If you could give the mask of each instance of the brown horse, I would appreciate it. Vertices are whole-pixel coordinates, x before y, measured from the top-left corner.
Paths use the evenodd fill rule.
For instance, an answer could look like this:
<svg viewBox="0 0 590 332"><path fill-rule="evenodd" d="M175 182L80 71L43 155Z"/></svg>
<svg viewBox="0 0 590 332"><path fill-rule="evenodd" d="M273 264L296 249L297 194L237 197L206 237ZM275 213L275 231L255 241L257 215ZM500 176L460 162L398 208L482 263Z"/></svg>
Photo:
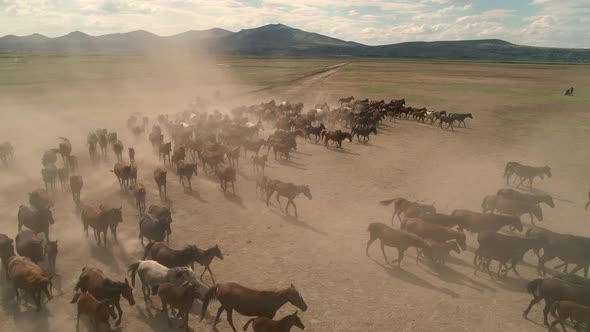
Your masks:
<svg viewBox="0 0 590 332"><path fill-rule="evenodd" d="M122 191L126 191L128 187L132 174L131 166L125 164L121 162L117 162L114 166L113 170L110 171L113 172L117 178L120 185L120 190Z"/></svg>
<svg viewBox="0 0 590 332"><path fill-rule="evenodd" d="M259 189L263 196L265 196L267 188L268 183L270 180L267 176L263 175L259 175L256 179L256 192L258 195Z"/></svg>
<svg viewBox="0 0 590 332"><path fill-rule="evenodd" d="M253 168L254 172L257 173L259 169L263 172L261 173L264 174L265 169L267 161L268 161L268 154L262 156L254 155L256 156L252 156Z"/></svg>
<svg viewBox="0 0 590 332"><path fill-rule="evenodd" d="M40 188L29 193L29 204L33 207L38 210L46 208L50 206L53 206L53 204L49 198L49 195L46 189Z"/></svg>
<svg viewBox="0 0 590 332"><path fill-rule="evenodd" d="M102 205L99 207L89 206L85 206L82 208L81 217L87 237L88 235L88 226L91 226L94 230L95 237L100 247L101 243L100 233L104 233L104 246L106 247L106 239L107 231L110 227L113 238L117 241L116 230L118 223L123 222L122 213L122 207L116 208L106 208Z"/></svg>
<svg viewBox="0 0 590 332"><path fill-rule="evenodd" d="M391 263L397 262L399 268L401 268L401 261L403 260L405 251L411 247L415 247L418 249L422 249L424 253L430 256L431 248L429 244L417 235L405 231L392 228L382 223L371 223L368 228L371 235L366 247L366 255L369 256L369 247L375 240L379 239L382 252L386 263L390 263L385 252L385 246L397 248L398 250L398 259L392 261Z"/></svg>
<svg viewBox="0 0 590 332"><path fill-rule="evenodd" d="M159 167L154 170L153 176L156 183L157 184L160 198L162 199L162 193L163 195L163 199L166 200L167 198L167 171L164 169Z"/></svg>
<svg viewBox="0 0 590 332"><path fill-rule="evenodd" d="M304 331L305 327L297 315L298 311L293 314L284 316L284 317L277 321L264 317L252 318L244 325L243 330L247 331L249 325L252 323L252 327L254 332L290 332L292 327L296 326Z"/></svg>
<svg viewBox="0 0 590 332"><path fill-rule="evenodd" d="M51 293L52 284L51 279L43 269L26 257L12 256L8 258L8 274L13 283L17 299L20 299L19 289L23 289L33 295L37 307L37 311L41 311L41 294L45 293L49 301L52 298Z"/></svg>
<svg viewBox="0 0 590 332"><path fill-rule="evenodd" d="M5 275L7 279L9 278L8 273L8 260L10 257L15 255L15 253L13 245L13 239L10 239L7 235L0 233L0 259L2 260L2 264L4 269Z"/></svg>
<svg viewBox="0 0 590 332"><path fill-rule="evenodd" d="M126 278L125 278L124 282L118 282L111 279L106 276L103 271L97 268L84 267L75 286L76 293L70 303L75 303L80 295L80 293L89 293L99 300L103 300L110 299L118 311L118 319L115 325L118 326L120 325L123 313L120 304L121 297L125 298L131 306L135 306L135 300L133 294L133 289Z"/></svg>
<svg viewBox="0 0 590 332"><path fill-rule="evenodd" d="M335 131L327 131L322 132L321 139L324 140L325 146L328 147L328 142L331 141L335 142L338 148L343 149L342 144L342 142L346 139L348 139L351 143L352 141L352 137L351 133L347 132L342 132L341 130L337 130Z"/></svg>
<svg viewBox="0 0 590 332"><path fill-rule="evenodd" d="M36 234L40 233L44 233L46 240L49 240L49 225L55 222L53 218L51 210L49 206L47 206L41 209L37 209L33 210L26 206L22 205L19 208L17 216L18 222L18 231L20 232L23 225L31 230Z"/></svg>
<svg viewBox="0 0 590 332"><path fill-rule="evenodd" d="M240 145L235 147L236 148L229 149L226 151L226 155L229 162L230 166L234 167L234 165L236 169L239 169L239 160L241 149Z"/></svg>
<svg viewBox="0 0 590 332"><path fill-rule="evenodd" d="M274 143L272 146L273 151L274 155L274 159L277 160L277 156L281 156L285 158L288 162L290 159L290 152L292 148L293 147L288 144L280 143Z"/></svg>
<svg viewBox="0 0 590 332"><path fill-rule="evenodd" d="M227 191L227 186L228 182L231 183L232 189L233 194L235 195L235 188L234 183L236 179L236 170L230 166L230 167L226 166L223 164L219 164L215 166L215 173L220 181L220 185L224 193Z"/></svg>
<svg viewBox="0 0 590 332"><path fill-rule="evenodd" d="M141 215L145 213L146 207L145 203L146 197L146 190L143 184L139 183L140 184L130 184L129 189L132 193L135 199L136 205L138 209L139 214Z"/></svg>
<svg viewBox="0 0 590 332"><path fill-rule="evenodd" d="M170 156L172 149L171 142L167 142L169 143L161 143L159 146L159 159L164 161L163 162L165 165L167 159L170 164L171 162Z"/></svg>
<svg viewBox="0 0 590 332"><path fill-rule="evenodd" d="M216 165L224 162L225 158L225 154L223 150L223 149L212 151L205 149L204 150L200 152L199 156L203 164L209 166L212 173L214 173ZM204 165L203 168L206 171L207 168Z"/></svg>
<svg viewBox="0 0 590 332"><path fill-rule="evenodd" d="M234 310L245 316L260 316L272 319L283 305L289 302L301 310L306 311L308 307L302 297L293 284L288 288L276 291L261 291L248 288L235 283L229 282L213 285L207 292L204 299L202 307L201 321L204 317L209 303L212 299L217 299L221 305L217 312L213 326L216 326L223 311L227 311L227 319L234 332L237 332L233 323L232 315Z"/></svg>
<svg viewBox="0 0 590 332"><path fill-rule="evenodd" d="M49 265L49 269L51 273L55 273L56 265L56 259L58 252L58 241L56 240L54 241L49 241L45 243L45 249L44 247L45 255L46 257Z"/></svg>
<svg viewBox="0 0 590 332"><path fill-rule="evenodd" d="M78 175L74 175L70 177L70 187L72 195L73 201L77 204L81 203L80 202L80 198L81 190L83 186L83 180L82 176Z"/></svg>
<svg viewBox="0 0 590 332"><path fill-rule="evenodd" d="M292 183L286 183L279 180L269 180L266 187L267 197L267 206L269 205L269 201L271 196L276 192L276 199L278 203L280 208L282 208L279 198L282 196L288 198L287 204L285 208L285 213L289 215L288 209L290 204L294 207L295 217L298 217L297 208L294 202L295 197L302 193L310 200L312 199L312 195L310 189L308 185L296 185Z"/></svg>
<svg viewBox="0 0 590 332"><path fill-rule="evenodd" d="M179 177L179 181L184 188L184 183L185 179L188 185L188 189L191 193L192 191L192 182L191 182L193 175L197 176L198 172L197 163L187 163L184 161L179 161L177 164L177 173Z"/></svg>
<svg viewBox="0 0 590 332"><path fill-rule="evenodd" d="M393 227L394 217L397 216L401 223L401 213L403 213L410 218L421 217L425 215L431 214L435 214L436 212L434 205L428 205L416 202L410 201L404 198L397 198L393 199L381 201L379 203L386 206L392 203L394 204L394 210L392 215L391 222Z"/></svg>
<svg viewBox="0 0 590 332"><path fill-rule="evenodd" d="M167 267L188 266L194 267L194 261L205 267L203 272L200 277L202 281L204 273L208 271L214 284L215 282L210 266L212 260L216 257L223 261L223 255L217 245L206 250L201 249L195 245L189 245L179 250L173 249L163 242L151 242L145 247L143 260L149 259L154 260Z"/></svg>

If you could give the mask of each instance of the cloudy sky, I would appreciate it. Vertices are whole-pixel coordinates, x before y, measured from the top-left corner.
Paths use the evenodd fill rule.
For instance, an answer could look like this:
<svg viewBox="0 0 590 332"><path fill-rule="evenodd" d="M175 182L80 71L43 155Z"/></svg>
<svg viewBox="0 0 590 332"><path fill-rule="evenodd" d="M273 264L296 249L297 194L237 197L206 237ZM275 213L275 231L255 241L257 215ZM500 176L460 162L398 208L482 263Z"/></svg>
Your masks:
<svg viewBox="0 0 590 332"><path fill-rule="evenodd" d="M282 23L290 26L339 38L373 45L422 40L426 41L468 39L498 38L521 44L543 46L590 48L590 0L396 0L392 1L380 0L0 0L0 36L8 34L25 35L37 32L52 37L63 35L74 30L78 30L94 35L143 29L162 35L169 35L185 31L218 27L234 31L255 27L271 23Z"/></svg>

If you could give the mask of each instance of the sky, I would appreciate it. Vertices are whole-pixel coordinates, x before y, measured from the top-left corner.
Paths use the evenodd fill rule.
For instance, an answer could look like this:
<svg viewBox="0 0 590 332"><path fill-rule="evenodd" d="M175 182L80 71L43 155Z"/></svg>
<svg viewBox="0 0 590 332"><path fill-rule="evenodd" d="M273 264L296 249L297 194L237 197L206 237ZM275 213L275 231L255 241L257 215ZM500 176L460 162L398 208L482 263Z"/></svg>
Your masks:
<svg viewBox="0 0 590 332"><path fill-rule="evenodd" d="M454 0L282 0L0 0L0 36L9 34L22 35L40 33L50 37L60 36L76 30L93 35L140 30L146 30L161 35L170 35L190 30L200 30L216 27L237 31L273 23L280 23L303 30L370 45L388 44L409 41L426 41L499 38L518 44L537 46L590 48L590 0L478 0L472 1Z"/></svg>

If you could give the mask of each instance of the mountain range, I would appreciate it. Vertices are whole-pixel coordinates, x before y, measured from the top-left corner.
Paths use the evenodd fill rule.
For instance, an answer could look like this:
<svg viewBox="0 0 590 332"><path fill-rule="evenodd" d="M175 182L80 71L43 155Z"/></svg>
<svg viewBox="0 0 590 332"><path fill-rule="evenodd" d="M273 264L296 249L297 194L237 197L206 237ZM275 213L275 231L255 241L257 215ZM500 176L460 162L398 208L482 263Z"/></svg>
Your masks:
<svg viewBox="0 0 590 332"><path fill-rule="evenodd" d="M223 55L258 56L351 57L400 58L456 60L513 61L583 63L590 63L590 49L571 49L524 46L497 39L429 42L409 42L376 46L370 46L350 41L346 41L289 27L281 24L272 24L234 32L217 28L206 30L193 30L170 36L161 36L142 30L132 32L93 36L77 31L55 38L51 38L38 34L23 36L6 35L0 38L0 52L47 54L95 54L150 53L177 51Z"/></svg>

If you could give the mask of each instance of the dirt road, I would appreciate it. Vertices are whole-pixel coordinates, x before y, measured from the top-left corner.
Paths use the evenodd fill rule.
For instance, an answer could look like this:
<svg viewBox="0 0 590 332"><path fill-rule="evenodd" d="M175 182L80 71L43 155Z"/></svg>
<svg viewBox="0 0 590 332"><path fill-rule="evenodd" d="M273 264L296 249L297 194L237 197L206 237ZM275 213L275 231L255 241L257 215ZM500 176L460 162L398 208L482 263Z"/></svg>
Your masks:
<svg viewBox="0 0 590 332"><path fill-rule="evenodd" d="M215 260L212 267L218 282L235 281L254 288L281 288L293 283L300 291L310 308L300 315L308 331L498 331L541 331L542 313L539 306L532 310L529 322L520 315L530 300L525 291L526 281L536 277L534 256L528 254L519 270L521 274L497 281L482 273L474 277L471 262L476 241L474 236L468 235L469 250L450 260L446 267L435 266L423 260L416 264L414 249L409 249L401 269L385 265L377 243L370 250L370 257L364 256L370 222L389 222L392 209L379 206L378 201L398 196L434 204L439 211L448 213L457 208L479 210L482 198L503 186L502 171L506 162L512 160L552 166L554 177L535 183L537 189L557 197L555 209L544 208L544 226L553 230L590 236L587 213L583 211L588 188L586 143L590 118L583 102L557 103L531 106L510 105L491 96L464 103L470 95L437 95L448 108L474 113L474 119L467 121L468 128L452 132L407 121L386 122L369 144L345 142L343 151L301 141L291 163L272 160L267 176L310 186L314 199L299 196L296 201L300 218L286 217L272 201L270 208L255 194L254 175L249 159L242 158L235 196L222 194L216 179L206 176L201 168L193 186L195 193L186 194L170 171L168 192L174 215L171 245L177 247L192 243L202 247L219 245L225 257L223 261ZM52 229L60 245L54 289L55 297L40 314L27 304L15 305L11 283L1 279L0 331L74 331L76 306L69 304L75 281L84 265L96 266L118 279L125 278L127 265L142 257L142 248L138 238L137 213L130 199L121 195L112 172L113 158L95 167L88 165L85 141L87 131L104 126L117 129L126 147L135 146L141 181L148 187L148 204L159 203L158 194L151 175L158 162L144 139L138 143L123 126L126 113L101 121L101 114L91 115L92 121L81 121L82 115L74 109L44 115L15 105L25 123L10 126L6 114L0 114L1 132L16 143L16 166L0 171L0 230L12 236L16 233L16 213L19 205L27 203L27 192L41 185L39 173L41 153L66 132L80 158L85 183L81 198L88 204L108 203L123 206L125 219L119 230L119 243L110 242L107 248L98 248L91 237L86 239L69 193L57 194L55 205L56 223ZM136 287L137 306L124 305L122 331L173 331L159 312L159 300L154 309L143 302L140 291ZM316 95L317 90L338 79L339 66L274 92L272 96ZM212 317L198 323L197 304L189 322L194 331L211 331ZM296 309L286 304L276 316L280 317ZM229 331L230 327L222 316L218 331ZM236 326L241 327L248 319L234 314ZM218 304L212 303L208 312L215 314ZM389 257L396 257L395 250L389 249Z"/></svg>

